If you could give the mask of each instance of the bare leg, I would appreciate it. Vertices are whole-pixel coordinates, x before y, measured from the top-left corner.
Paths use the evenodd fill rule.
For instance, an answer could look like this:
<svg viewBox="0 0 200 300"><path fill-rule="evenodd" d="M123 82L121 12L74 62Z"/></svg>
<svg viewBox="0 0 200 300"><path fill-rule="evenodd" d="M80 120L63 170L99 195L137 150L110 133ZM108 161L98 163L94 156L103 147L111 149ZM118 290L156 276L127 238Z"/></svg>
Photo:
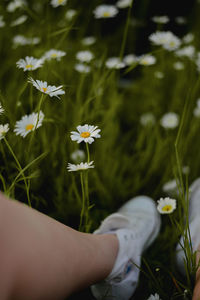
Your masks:
<svg viewBox="0 0 200 300"><path fill-rule="evenodd" d="M66 226L45 215L18 202L7 199L1 192L0 198L0 290L1 300L13 299L28 300L54 300L63 299L75 291L101 280L107 276L111 271L115 261L118 251L118 241L116 236L111 234L96 235L81 233Z"/></svg>

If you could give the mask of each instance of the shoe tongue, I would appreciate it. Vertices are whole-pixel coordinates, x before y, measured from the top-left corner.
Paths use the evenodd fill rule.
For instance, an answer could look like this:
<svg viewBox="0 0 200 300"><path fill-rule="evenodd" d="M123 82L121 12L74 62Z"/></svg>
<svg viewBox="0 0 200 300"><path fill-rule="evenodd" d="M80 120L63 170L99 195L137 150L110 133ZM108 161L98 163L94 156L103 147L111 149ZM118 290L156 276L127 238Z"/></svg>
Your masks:
<svg viewBox="0 0 200 300"><path fill-rule="evenodd" d="M122 228L128 228L130 225L130 221L128 217L128 216L123 215L119 213L114 213L109 216L102 222L100 226L94 233L97 234L101 234L105 233L109 231L113 231Z"/></svg>

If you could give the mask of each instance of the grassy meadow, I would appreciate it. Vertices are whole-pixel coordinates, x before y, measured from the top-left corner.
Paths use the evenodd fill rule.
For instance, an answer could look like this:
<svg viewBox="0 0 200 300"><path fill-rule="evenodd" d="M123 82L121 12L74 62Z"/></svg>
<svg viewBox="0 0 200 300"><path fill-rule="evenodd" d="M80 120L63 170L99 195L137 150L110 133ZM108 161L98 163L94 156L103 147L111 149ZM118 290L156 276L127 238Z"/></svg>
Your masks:
<svg viewBox="0 0 200 300"><path fill-rule="evenodd" d="M9 130L0 128L0 189L11 198L16 199L74 228L89 232L93 232L107 215L115 211L130 198L137 195L148 195L156 201L162 197L172 197L177 200L177 208L171 215L163 215L161 231L156 241L146 252L142 261L140 282L133 299L147 299L152 294L159 293L161 300L174 299L191 299L195 273L194 260L187 242L187 279L180 274L175 263L176 246L180 236L184 231L183 215L187 217L188 186L200 175L200 143L199 139L200 125L200 81L199 77L200 67L199 22L200 3L196 1L189 15L169 17L169 21L151 20L155 15L149 16L147 1L136 1L126 7L122 8L116 5L117 1L106 1L107 4L117 7L117 15L96 17L94 11L96 7L105 3L101 1L61 1L59 7L53 7L50 0L25 2L14 6L14 1L1 1L0 8L0 102L1 106L0 125L9 125ZM77 131L76 127L85 124L99 126L101 137L90 144L84 142L78 143L70 138L71 131ZM157 31L173 33L177 38L177 47L173 44L155 44L148 37ZM30 78L45 82L49 85L59 87L65 92L58 98L47 93L46 87L39 89L30 82ZM81 162L94 161L94 168L83 171L68 172L68 163L77 164ZM26 134L25 138L16 130L16 123L25 116L34 113L35 120L21 129ZM34 70L32 62L23 68L18 61L26 56L33 57L42 65ZM88 289L70 299L94 299ZM167 112L174 114L167 124L162 121ZM79 158L72 155L77 150L82 150ZM173 180L170 187L163 188L165 184ZM39 112L45 115L40 124ZM107 60L114 57L118 59L114 63ZM54 54L46 54L50 49L54 49ZM56 50L64 52L60 57ZM184 238L189 239L188 232ZM79 51L87 51L79 55Z"/></svg>

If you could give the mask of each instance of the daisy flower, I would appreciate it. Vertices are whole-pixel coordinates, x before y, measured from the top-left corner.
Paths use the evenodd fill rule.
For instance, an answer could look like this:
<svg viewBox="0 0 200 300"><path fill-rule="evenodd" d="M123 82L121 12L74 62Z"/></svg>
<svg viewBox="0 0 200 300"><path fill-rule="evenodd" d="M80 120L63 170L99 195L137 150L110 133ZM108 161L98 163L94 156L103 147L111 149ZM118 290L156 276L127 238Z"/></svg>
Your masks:
<svg viewBox="0 0 200 300"><path fill-rule="evenodd" d="M74 65L75 70L81 73L89 73L91 70L92 69L88 66L84 64L80 63L79 64L75 64L75 67Z"/></svg>
<svg viewBox="0 0 200 300"><path fill-rule="evenodd" d="M74 19L73 18L77 13L77 11L73 9L71 9L67 10L67 12L65 14L65 18L70 21L70 20Z"/></svg>
<svg viewBox="0 0 200 300"><path fill-rule="evenodd" d="M22 137L26 137L26 135L38 128L42 125L42 122L44 118L44 115L42 111L40 111L39 115L39 119L38 117L38 113L31 113L33 114L23 116L21 120L17 121L15 126L14 131L16 134L17 135L21 135Z"/></svg>
<svg viewBox="0 0 200 300"><path fill-rule="evenodd" d="M82 126L80 125L76 127L78 132L74 131L71 132L71 137L72 141L76 141L77 143L81 143L83 141L90 144L94 142L94 138L100 138L99 132L102 130L98 129L98 126L95 126L86 124Z"/></svg>
<svg viewBox="0 0 200 300"><path fill-rule="evenodd" d="M129 55L124 56L123 62L128 66L132 65L133 63L137 63L138 59L136 55L132 54L127 54Z"/></svg>
<svg viewBox="0 0 200 300"><path fill-rule="evenodd" d="M178 61L173 64L174 69L179 70L183 70L184 68L184 64L182 62Z"/></svg>
<svg viewBox="0 0 200 300"><path fill-rule="evenodd" d="M194 39L194 34L193 33L189 33L185 35L185 37L184 35L182 39L183 43L187 43L185 44L191 43Z"/></svg>
<svg viewBox="0 0 200 300"><path fill-rule="evenodd" d="M140 65L147 66L152 65L156 63L156 58L154 56L150 55L142 55L142 56L138 58L138 62Z"/></svg>
<svg viewBox="0 0 200 300"><path fill-rule="evenodd" d="M157 210L158 210L160 214L169 214L173 212L176 208L176 200L174 199L172 199L168 197L164 198L159 198L161 199L157 201L158 205L157 206Z"/></svg>
<svg viewBox="0 0 200 300"><path fill-rule="evenodd" d="M176 113L172 112L171 112L164 114L160 121L162 127L166 128L167 129L172 129L177 127L179 123L179 117Z"/></svg>
<svg viewBox="0 0 200 300"><path fill-rule="evenodd" d="M88 46L92 45L96 42L96 38L92 36L88 36L88 37L83 38L81 42L82 42L83 45Z"/></svg>
<svg viewBox="0 0 200 300"><path fill-rule="evenodd" d="M25 15L23 15L21 16L15 20L16 21L11 22L11 25L12 27L17 26L22 24L26 21L28 17Z"/></svg>
<svg viewBox="0 0 200 300"><path fill-rule="evenodd" d="M38 37L28 38L22 35L15 35L13 39L14 47L16 47L20 45L35 45L39 43L40 42L40 38Z"/></svg>
<svg viewBox="0 0 200 300"><path fill-rule="evenodd" d="M48 85L46 81L34 80L34 79L30 77L29 80L29 82L33 84L34 88L35 87L43 93L47 94L51 97L56 96L54 97L61 98L57 95L61 95L65 94L65 91L62 90L62 85L57 87L55 86Z"/></svg>
<svg viewBox="0 0 200 300"><path fill-rule="evenodd" d="M191 45L189 46L187 46L180 49L175 52L176 55L180 57L184 57L183 56L187 57L191 59L193 59L195 55L195 47Z"/></svg>
<svg viewBox="0 0 200 300"><path fill-rule="evenodd" d="M195 61L197 68L197 69L200 73L200 52L198 52L197 55L197 57Z"/></svg>
<svg viewBox="0 0 200 300"><path fill-rule="evenodd" d="M119 57L110 57L112 58L108 58L105 63L106 67L110 69L120 69L125 67L125 63L122 61L121 61Z"/></svg>
<svg viewBox="0 0 200 300"><path fill-rule="evenodd" d="M183 166L182 169L183 174L189 174L190 170L190 167L188 166Z"/></svg>
<svg viewBox="0 0 200 300"><path fill-rule="evenodd" d="M14 12L15 10L24 6L27 5L27 2L23 0L15 0L13 1L12 1L8 4L7 9L8 12Z"/></svg>
<svg viewBox="0 0 200 300"><path fill-rule="evenodd" d="M112 5L103 5L105 4L97 6L93 12L95 17L95 18L99 19L100 18L111 18L116 16L118 12L118 8L117 10L116 6Z"/></svg>
<svg viewBox="0 0 200 300"><path fill-rule="evenodd" d="M77 149L78 150L74 150L76 151L72 152L70 156L72 160L76 163L79 163L83 161L84 159L85 161L85 152L82 150Z"/></svg>
<svg viewBox="0 0 200 300"><path fill-rule="evenodd" d="M149 36L149 40L155 45L159 45L163 47L165 49L171 51L176 49L180 46L181 42L180 39L171 32L169 31L157 31Z"/></svg>
<svg viewBox="0 0 200 300"><path fill-rule="evenodd" d="M0 105L0 113L1 115L4 111L4 110L1 104Z"/></svg>
<svg viewBox="0 0 200 300"><path fill-rule="evenodd" d="M167 16L154 16L153 18L152 16L152 21L159 24L165 24L169 22L169 17Z"/></svg>
<svg viewBox="0 0 200 300"><path fill-rule="evenodd" d="M5 25L5 23L3 19L3 16L0 16L0 28L4 27Z"/></svg>
<svg viewBox="0 0 200 300"><path fill-rule="evenodd" d="M155 119L155 115L154 117L153 113L149 112L142 114L140 118L140 121L141 125L146 126L150 125L154 125L156 121Z"/></svg>
<svg viewBox="0 0 200 300"><path fill-rule="evenodd" d="M57 7L66 5L67 1L68 0L51 0L51 5L56 8Z"/></svg>
<svg viewBox="0 0 200 300"><path fill-rule="evenodd" d="M146 300L161 300L161 299L157 293L154 295L151 294L149 298Z"/></svg>
<svg viewBox="0 0 200 300"><path fill-rule="evenodd" d="M77 171L81 171L86 170L92 168L94 168L93 161L92 161L88 163L85 163L81 162L81 163L76 165L74 164L68 163L68 164L67 168L69 172Z"/></svg>
<svg viewBox="0 0 200 300"><path fill-rule="evenodd" d="M193 112L193 113L195 117L200 117L200 98L197 100L197 104Z"/></svg>
<svg viewBox="0 0 200 300"><path fill-rule="evenodd" d="M176 190L177 190L177 184L175 179L174 179L172 180L171 180L167 182L163 185L162 190L167 193L172 192Z"/></svg>
<svg viewBox="0 0 200 300"><path fill-rule="evenodd" d="M38 69L38 68L42 67L43 63L43 60L41 59L37 59L33 57L26 56L25 59L22 59L18 60L16 64L18 68L21 68L25 71L30 71Z"/></svg>
<svg viewBox="0 0 200 300"><path fill-rule="evenodd" d="M44 56L43 54L43 59L46 60L56 59L58 62L60 59L60 58L66 55L66 52L58 50L52 49L48 50L50 51L45 52Z"/></svg>
<svg viewBox="0 0 200 300"><path fill-rule="evenodd" d="M0 140L4 138L6 134L9 130L9 124L3 124L5 125L0 125Z"/></svg>
<svg viewBox="0 0 200 300"><path fill-rule="evenodd" d="M164 77L164 73L159 71L156 71L154 74L155 77L159 79L163 79Z"/></svg>
<svg viewBox="0 0 200 300"><path fill-rule="evenodd" d="M76 57L79 61L84 62L90 62L94 57L93 53L91 51L85 50L87 51L79 51L76 55Z"/></svg>
<svg viewBox="0 0 200 300"><path fill-rule="evenodd" d="M116 4L118 8L126 8L131 6L132 2L132 0L119 0L119 2L118 0Z"/></svg>
<svg viewBox="0 0 200 300"><path fill-rule="evenodd" d="M187 19L185 17L179 16L175 18L176 23L180 25L186 24L187 23Z"/></svg>

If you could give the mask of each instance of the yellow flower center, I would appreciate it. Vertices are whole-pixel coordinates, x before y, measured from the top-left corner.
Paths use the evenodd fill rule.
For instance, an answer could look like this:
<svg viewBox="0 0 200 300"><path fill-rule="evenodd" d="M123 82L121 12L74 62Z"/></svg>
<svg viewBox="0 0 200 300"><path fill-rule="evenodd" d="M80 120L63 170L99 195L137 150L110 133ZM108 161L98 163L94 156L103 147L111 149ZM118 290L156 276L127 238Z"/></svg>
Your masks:
<svg viewBox="0 0 200 300"><path fill-rule="evenodd" d="M144 65L148 65L148 61L144 59L140 61L142 62L141 63Z"/></svg>
<svg viewBox="0 0 200 300"><path fill-rule="evenodd" d="M34 126L33 124L30 124L26 125L25 130L26 128L26 131L32 130Z"/></svg>
<svg viewBox="0 0 200 300"><path fill-rule="evenodd" d="M170 42L170 46L173 47L175 46L175 42Z"/></svg>
<svg viewBox="0 0 200 300"><path fill-rule="evenodd" d="M44 93L47 91L47 88L43 87L42 89Z"/></svg>
<svg viewBox="0 0 200 300"><path fill-rule="evenodd" d="M34 66L30 64L27 64L26 67L28 69L32 68Z"/></svg>
<svg viewBox="0 0 200 300"><path fill-rule="evenodd" d="M87 138L91 135L90 134L89 132L82 132L80 135L82 136L80 137Z"/></svg>
<svg viewBox="0 0 200 300"><path fill-rule="evenodd" d="M163 205L162 211L167 212L171 211L172 209L172 205L165 205L164 207Z"/></svg>
<svg viewBox="0 0 200 300"><path fill-rule="evenodd" d="M57 54L56 53L52 53L51 56L52 57L57 57Z"/></svg>
<svg viewBox="0 0 200 300"><path fill-rule="evenodd" d="M104 12L103 15L105 17L109 17L110 15L110 13L108 12Z"/></svg>
<svg viewBox="0 0 200 300"><path fill-rule="evenodd" d="M62 4L63 0L58 0L58 3L61 4Z"/></svg>

